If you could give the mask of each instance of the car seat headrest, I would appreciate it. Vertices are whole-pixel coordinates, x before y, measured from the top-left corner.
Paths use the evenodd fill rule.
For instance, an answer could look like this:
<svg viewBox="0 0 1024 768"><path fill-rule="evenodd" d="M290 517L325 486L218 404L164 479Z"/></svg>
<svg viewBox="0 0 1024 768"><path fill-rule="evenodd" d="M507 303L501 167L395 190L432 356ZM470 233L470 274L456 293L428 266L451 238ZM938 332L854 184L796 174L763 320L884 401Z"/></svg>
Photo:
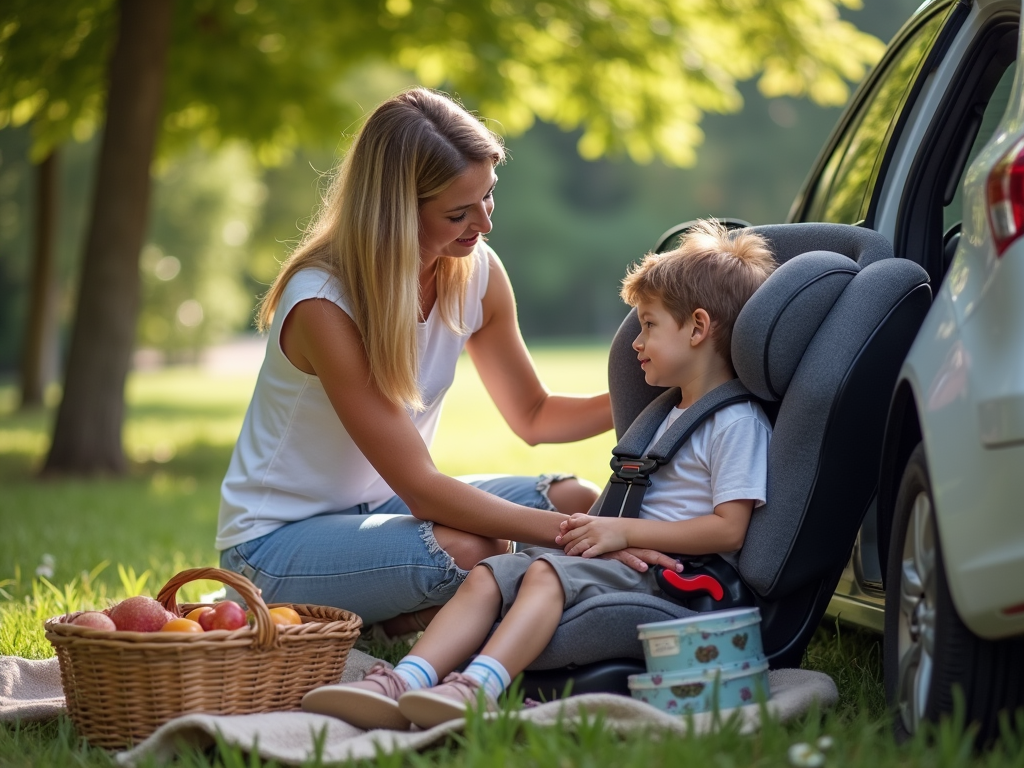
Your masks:
<svg viewBox="0 0 1024 768"><path fill-rule="evenodd" d="M848 257L863 268L876 261L894 257L892 247L884 236L870 229L841 224L815 222L811 223L796 223L753 226L744 231L756 233L767 240L777 262L782 263L799 254L820 250L838 253Z"/></svg>
<svg viewBox="0 0 1024 768"><path fill-rule="evenodd" d="M731 352L735 369L742 383L759 398L769 401L781 400L807 347L836 300L860 269L857 263L846 256L830 251L812 251L794 257L779 266L745 304L736 321L733 332Z"/></svg>

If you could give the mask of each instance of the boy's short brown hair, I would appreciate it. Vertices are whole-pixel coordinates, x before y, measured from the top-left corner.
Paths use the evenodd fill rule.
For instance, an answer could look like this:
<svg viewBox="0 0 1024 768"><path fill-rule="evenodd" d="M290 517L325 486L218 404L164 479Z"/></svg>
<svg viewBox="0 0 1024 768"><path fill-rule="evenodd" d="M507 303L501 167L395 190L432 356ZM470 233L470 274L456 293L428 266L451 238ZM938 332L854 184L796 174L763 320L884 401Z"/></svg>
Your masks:
<svg viewBox="0 0 1024 768"><path fill-rule="evenodd" d="M744 304L777 266L765 239L754 233L746 231L732 234L716 220L701 220L683 236L677 249L662 254L648 253L640 264L631 265L624 279L620 295L627 304L635 306L642 301L660 300L680 327L701 307L707 312L712 322L712 338L715 350L731 363L731 341L733 325Z"/></svg>

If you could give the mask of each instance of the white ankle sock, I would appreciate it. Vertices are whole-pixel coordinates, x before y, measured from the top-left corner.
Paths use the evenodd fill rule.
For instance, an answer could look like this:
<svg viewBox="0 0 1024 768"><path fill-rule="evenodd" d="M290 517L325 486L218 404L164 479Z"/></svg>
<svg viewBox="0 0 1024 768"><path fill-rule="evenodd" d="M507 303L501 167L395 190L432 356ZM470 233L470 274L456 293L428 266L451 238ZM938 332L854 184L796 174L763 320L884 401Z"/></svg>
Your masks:
<svg viewBox="0 0 1024 768"><path fill-rule="evenodd" d="M427 660L417 656L409 655L399 661L394 670L408 685L410 690L415 690L432 687L438 684L438 675L434 668Z"/></svg>
<svg viewBox="0 0 1024 768"><path fill-rule="evenodd" d="M491 698L497 699L500 695L511 683L511 678L508 672L502 664L491 656L477 655L463 673L479 683Z"/></svg>

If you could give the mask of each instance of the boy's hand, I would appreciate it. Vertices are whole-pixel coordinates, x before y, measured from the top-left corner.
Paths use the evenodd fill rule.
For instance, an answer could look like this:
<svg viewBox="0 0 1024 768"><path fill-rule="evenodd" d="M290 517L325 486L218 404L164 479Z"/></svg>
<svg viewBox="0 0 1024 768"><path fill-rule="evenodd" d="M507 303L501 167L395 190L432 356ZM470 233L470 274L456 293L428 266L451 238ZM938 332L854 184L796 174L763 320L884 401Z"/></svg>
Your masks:
<svg viewBox="0 0 1024 768"><path fill-rule="evenodd" d="M565 554L589 558L624 549L629 546L623 521L617 518L603 518L580 514L574 514L560 524L561 533L555 538L555 542L563 546Z"/></svg>

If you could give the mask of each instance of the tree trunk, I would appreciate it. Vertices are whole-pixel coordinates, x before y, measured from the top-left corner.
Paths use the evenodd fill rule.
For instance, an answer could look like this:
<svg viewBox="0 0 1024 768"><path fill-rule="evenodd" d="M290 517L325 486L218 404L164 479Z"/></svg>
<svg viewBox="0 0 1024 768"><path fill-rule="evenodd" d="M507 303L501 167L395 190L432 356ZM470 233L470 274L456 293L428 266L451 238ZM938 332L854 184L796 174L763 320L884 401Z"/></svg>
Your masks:
<svg viewBox="0 0 1024 768"><path fill-rule="evenodd" d="M124 388L133 350L140 295L138 260L146 230L151 181L150 168L160 121L173 0L120 0L117 38L111 60L106 120L99 157L93 203L62 400L44 473L94 474L123 472L126 466L121 440L124 405Z"/></svg>
<svg viewBox="0 0 1024 768"><path fill-rule="evenodd" d="M57 289L54 242L56 229L58 185L57 155L55 150L50 152L37 168L34 257L32 267L30 303L22 355L21 408L33 408L42 406L46 387L54 377L57 339Z"/></svg>

